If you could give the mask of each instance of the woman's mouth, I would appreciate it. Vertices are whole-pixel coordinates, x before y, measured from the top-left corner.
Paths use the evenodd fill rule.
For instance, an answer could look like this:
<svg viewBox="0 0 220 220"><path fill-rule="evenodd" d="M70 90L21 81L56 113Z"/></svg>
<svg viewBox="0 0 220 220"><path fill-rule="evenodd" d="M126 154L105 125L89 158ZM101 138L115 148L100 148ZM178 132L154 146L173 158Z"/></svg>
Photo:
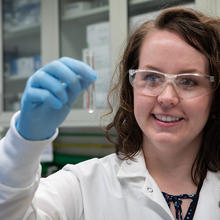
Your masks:
<svg viewBox="0 0 220 220"><path fill-rule="evenodd" d="M178 117L168 116L163 115L153 114L153 117L158 120L162 122L168 123L172 123L177 122L183 119L182 117Z"/></svg>

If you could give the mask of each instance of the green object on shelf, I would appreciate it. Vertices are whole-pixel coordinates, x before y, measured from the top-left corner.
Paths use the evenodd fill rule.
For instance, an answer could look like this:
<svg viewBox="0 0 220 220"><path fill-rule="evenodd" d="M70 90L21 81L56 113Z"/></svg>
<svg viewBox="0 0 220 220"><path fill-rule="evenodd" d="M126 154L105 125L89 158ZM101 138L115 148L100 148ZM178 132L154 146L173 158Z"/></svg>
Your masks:
<svg viewBox="0 0 220 220"><path fill-rule="evenodd" d="M70 155L64 154L54 153L54 163L61 164L61 165L70 164L75 164L89 159L93 158L93 156L89 156L77 155Z"/></svg>
<svg viewBox="0 0 220 220"><path fill-rule="evenodd" d="M82 137L105 137L105 134L99 133L69 133L61 132L60 131L59 136L63 137L62 136L66 137L64 136Z"/></svg>
<svg viewBox="0 0 220 220"><path fill-rule="evenodd" d="M103 133L70 133L60 132L58 136L58 138L61 137L85 137L98 138L98 137L102 138L106 138L106 135ZM116 134L114 134L110 133L109 136L114 137L116 137Z"/></svg>

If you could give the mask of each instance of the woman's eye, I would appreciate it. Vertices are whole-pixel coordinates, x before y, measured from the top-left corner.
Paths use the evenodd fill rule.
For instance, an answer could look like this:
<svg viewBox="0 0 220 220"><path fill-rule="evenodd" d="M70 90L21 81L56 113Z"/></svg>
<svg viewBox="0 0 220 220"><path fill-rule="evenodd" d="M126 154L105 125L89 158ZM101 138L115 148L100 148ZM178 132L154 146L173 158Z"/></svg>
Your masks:
<svg viewBox="0 0 220 220"><path fill-rule="evenodd" d="M155 74L146 74L143 79L143 80L153 82L159 82L157 81L161 78Z"/></svg>
<svg viewBox="0 0 220 220"><path fill-rule="evenodd" d="M181 80L180 78L179 84L181 84L183 86L192 87L197 85L197 82L195 80L188 78L182 78Z"/></svg>

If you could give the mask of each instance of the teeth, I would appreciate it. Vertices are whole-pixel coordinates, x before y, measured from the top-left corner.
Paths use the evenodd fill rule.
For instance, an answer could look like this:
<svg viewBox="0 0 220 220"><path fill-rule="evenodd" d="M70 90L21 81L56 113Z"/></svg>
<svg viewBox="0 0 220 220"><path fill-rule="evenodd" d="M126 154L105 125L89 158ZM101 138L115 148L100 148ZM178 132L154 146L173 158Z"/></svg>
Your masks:
<svg viewBox="0 0 220 220"><path fill-rule="evenodd" d="M158 120L166 122L171 122L178 121L182 118L168 116L156 115L155 116Z"/></svg>

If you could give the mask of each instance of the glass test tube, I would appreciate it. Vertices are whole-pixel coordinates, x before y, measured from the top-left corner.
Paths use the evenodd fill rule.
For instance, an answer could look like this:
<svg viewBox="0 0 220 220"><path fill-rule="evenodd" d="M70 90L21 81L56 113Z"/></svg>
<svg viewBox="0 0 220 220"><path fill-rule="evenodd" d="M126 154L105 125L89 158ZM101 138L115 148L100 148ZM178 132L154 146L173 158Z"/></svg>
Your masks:
<svg viewBox="0 0 220 220"><path fill-rule="evenodd" d="M92 82L92 83L88 88L85 95L86 97L86 107L89 113L93 113L95 108L95 82ZM86 51L85 56L85 61L90 67L94 69L95 68L94 63L94 54L91 50L87 50L89 51Z"/></svg>

